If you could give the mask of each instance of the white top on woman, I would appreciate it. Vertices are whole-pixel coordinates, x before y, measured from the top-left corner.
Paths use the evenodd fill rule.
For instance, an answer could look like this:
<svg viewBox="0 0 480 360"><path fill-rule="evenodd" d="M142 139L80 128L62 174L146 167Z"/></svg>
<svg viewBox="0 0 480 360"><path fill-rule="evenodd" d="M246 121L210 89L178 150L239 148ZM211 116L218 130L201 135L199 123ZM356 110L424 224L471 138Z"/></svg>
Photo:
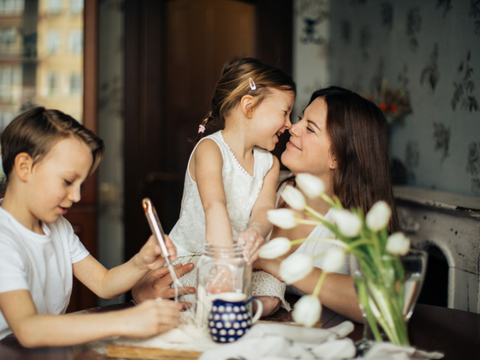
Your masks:
<svg viewBox="0 0 480 360"><path fill-rule="evenodd" d="M337 240L340 245L335 245L334 243L318 241L307 241L301 244L296 251L315 255L318 254L323 253L334 247L341 247L341 241ZM320 224L315 227L306 239L327 238L335 238L335 235L325 226ZM282 183L277 192L277 198L276 205L278 209L281 198L281 194L287 184L287 182ZM338 273L345 274L350 274L348 263L348 255L346 261ZM314 261L314 266L319 268L323 267L324 256L319 256ZM328 222L333 222L331 208L324 217ZM286 179L286 176L282 177ZM295 240L294 238L289 240Z"/></svg>

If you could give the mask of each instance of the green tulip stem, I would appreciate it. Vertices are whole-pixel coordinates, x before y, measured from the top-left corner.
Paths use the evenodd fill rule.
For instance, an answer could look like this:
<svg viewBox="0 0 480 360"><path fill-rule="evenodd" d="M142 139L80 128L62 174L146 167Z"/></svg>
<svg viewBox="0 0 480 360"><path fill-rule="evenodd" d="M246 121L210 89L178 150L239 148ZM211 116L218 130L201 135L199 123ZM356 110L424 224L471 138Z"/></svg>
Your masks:
<svg viewBox="0 0 480 360"><path fill-rule="evenodd" d="M310 206L306 205L305 208L309 213L320 220L324 220L324 217L319 213L312 208Z"/></svg>
<svg viewBox="0 0 480 360"><path fill-rule="evenodd" d="M305 242L320 241L341 246L343 251L354 256L358 262L358 267L353 275L359 300L366 325L366 334L371 332L376 342L383 342L382 333L387 336L389 341L398 345L409 346L407 326L403 312L404 304L405 280L405 274L402 261L399 256L390 254L385 250L389 235L387 226L378 231L374 231L368 227L362 208L350 209L362 222L362 228L359 234L351 237L344 236L335 224L327 220L318 212L307 205L303 212L309 219L296 218L297 224L316 225L322 224L332 232L335 238L304 238L291 241L291 245L297 245ZM341 202L335 195L332 199L325 194L320 194L321 198L334 209L343 209ZM322 270L312 295L318 298L320 291L328 272ZM312 254L313 259L326 254L324 252L319 254Z"/></svg>
<svg viewBox="0 0 480 360"><path fill-rule="evenodd" d="M324 193L323 192L320 196L323 200L327 202L330 206L335 208L339 206L329 197L329 196Z"/></svg>
<svg viewBox="0 0 480 360"><path fill-rule="evenodd" d="M322 272L317 283L315 288L312 294L313 296L318 297L320 290L325 278L328 273L329 272L323 271Z"/></svg>
<svg viewBox="0 0 480 360"><path fill-rule="evenodd" d="M297 218L297 223L300 224L315 225L319 225L319 222L314 220L298 219Z"/></svg>
<svg viewBox="0 0 480 360"><path fill-rule="evenodd" d="M318 241L333 244L343 248L348 248L348 246L344 243L334 238L305 238L303 239L297 239L290 242L292 246L293 245L301 244L305 242L316 242Z"/></svg>
<svg viewBox="0 0 480 360"><path fill-rule="evenodd" d="M371 245L372 243L372 241L368 239L362 239L353 242L349 244L348 248L350 252L353 252L354 249L362 245Z"/></svg>

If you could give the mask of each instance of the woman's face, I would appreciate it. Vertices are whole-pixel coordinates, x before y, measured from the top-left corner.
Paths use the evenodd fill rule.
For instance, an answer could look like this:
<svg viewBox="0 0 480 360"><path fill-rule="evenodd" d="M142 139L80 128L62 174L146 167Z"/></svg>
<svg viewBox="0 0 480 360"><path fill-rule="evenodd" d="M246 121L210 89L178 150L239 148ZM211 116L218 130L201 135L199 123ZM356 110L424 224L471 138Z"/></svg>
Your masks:
<svg viewBox="0 0 480 360"><path fill-rule="evenodd" d="M330 138L327 132L326 125L328 108L324 98L317 98L306 108L301 118L289 131L291 136L284 152L281 157L283 164L291 170L294 174L305 173L309 173L317 176L326 181L330 178L331 172L336 166L335 160L332 155L330 149L331 145Z"/></svg>

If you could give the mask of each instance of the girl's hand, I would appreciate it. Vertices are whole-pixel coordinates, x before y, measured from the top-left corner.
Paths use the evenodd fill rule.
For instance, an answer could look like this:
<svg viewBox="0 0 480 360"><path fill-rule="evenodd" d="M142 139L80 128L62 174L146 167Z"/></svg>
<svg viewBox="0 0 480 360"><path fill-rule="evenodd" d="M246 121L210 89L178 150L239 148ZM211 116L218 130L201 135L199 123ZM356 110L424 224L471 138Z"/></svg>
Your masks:
<svg viewBox="0 0 480 360"><path fill-rule="evenodd" d="M133 337L148 337L157 335L168 331L177 327L180 323L180 311L182 307L182 304L167 300L165 301L147 300L138 306L122 311L123 326L121 335Z"/></svg>
<svg viewBox="0 0 480 360"><path fill-rule="evenodd" d="M156 298L169 299L174 298L175 294L175 290L170 286L173 282L171 275L170 275L168 267L164 267L147 273L132 289L132 297L137 304L150 299L158 299ZM192 263L189 263L184 265L180 264L175 265L174 268L179 278L190 271L195 268ZM195 293L195 287L184 287L178 289L180 295L191 294Z"/></svg>
<svg viewBox="0 0 480 360"><path fill-rule="evenodd" d="M243 253L245 260L248 264L252 264L258 257L258 253L260 248L264 243L264 239L259 233L257 229L253 225L245 231L239 234L237 242L239 246L244 246Z"/></svg>
<svg viewBox="0 0 480 360"><path fill-rule="evenodd" d="M235 292L231 271L229 268L224 265L216 265L216 273L210 280L208 288L208 292L211 293Z"/></svg>
<svg viewBox="0 0 480 360"><path fill-rule="evenodd" d="M138 253L138 256L140 260L140 265L146 266L149 270L155 270L160 268L164 266L166 262L164 258L160 248L154 235L151 235L148 240ZM172 262L176 260L176 248L170 238L165 234L165 242L170 260Z"/></svg>

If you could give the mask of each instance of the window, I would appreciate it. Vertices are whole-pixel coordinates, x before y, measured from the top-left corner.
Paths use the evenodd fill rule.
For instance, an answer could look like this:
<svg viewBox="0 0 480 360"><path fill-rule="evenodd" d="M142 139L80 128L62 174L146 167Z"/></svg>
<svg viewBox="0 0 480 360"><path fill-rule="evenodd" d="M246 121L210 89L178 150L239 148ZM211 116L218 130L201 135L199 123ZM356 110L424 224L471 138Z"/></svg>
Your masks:
<svg viewBox="0 0 480 360"><path fill-rule="evenodd" d="M70 86L69 90L70 94L80 94L82 90L82 79L80 75L81 74L72 74L70 77Z"/></svg>
<svg viewBox="0 0 480 360"><path fill-rule="evenodd" d="M57 76L55 73L51 73L48 75L47 82L47 87L48 91L47 91L49 95L55 94L56 90L57 92L58 81Z"/></svg>
<svg viewBox="0 0 480 360"><path fill-rule="evenodd" d="M82 31L78 30L73 30L70 34L70 40L69 38L70 48L70 53L74 54L78 54L82 53L83 49L83 44Z"/></svg>
<svg viewBox="0 0 480 360"><path fill-rule="evenodd" d="M16 29L12 27L8 27L1 29L0 35L0 39L2 43L8 46L15 43L16 39Z"/></svg>
<svg viewBox="0 0 480 360"><path fill-rule="evenodd" d="M20 97L21 93L22 78L22 74L20 66L0 66L0 99L4 102L8 102L16 100Z"/></svg>
<svg viewBox="0 0 480 360"><path fill-rule="evenodd" d="M7 111L3 112L0 112L0 128L3 129L15 118L15 114L11 112ZM0 161L0 165L1 167L1 163Z"/></svg>
<svg viewBox="0 0 480 360"><path fill-rule="evenodd" d="M88 33L92 40L97 25L94 18L99 1L89 1L86 6L84 0L0 0L0 134L14 117L27 110L37 106L58 109L68 114L75 114L81 122L83 118L84 100L84 61L83 46L85 19L89 20ZM0 194L2 190L2 172L0 166ZM95 98L93 94L88 94L89 104ZM87 66L91 74L94 74L91 66Z"/></svg>
<svg viewBox="0 0 480 360"><path fill-rule="evenodd" d="M71 13L76 14L77 14L83 11L83 6L84 0L71 0L70 7L70 9Z"/></svg>
<svg viewBox="0 0 480 360"><path fill-rule="evenodd" d="M47 37L47 53L54 53L58 52L60 43L60 36L58 32L59 31L56 31L52 30L48 32Z"/></svg>
<svg viewBox="0 0 480 360"><path fill-rule="evenodd" d="M48 0L48 12L51 14L58 14L60 11L61 4L61 0Z"/></svg>
<svg viewBox="0 0 480 360"><path fill-rule="evenodd" d="M23 12L24 8L24 0L0 0L0 14L18 14Z"/></svg>

